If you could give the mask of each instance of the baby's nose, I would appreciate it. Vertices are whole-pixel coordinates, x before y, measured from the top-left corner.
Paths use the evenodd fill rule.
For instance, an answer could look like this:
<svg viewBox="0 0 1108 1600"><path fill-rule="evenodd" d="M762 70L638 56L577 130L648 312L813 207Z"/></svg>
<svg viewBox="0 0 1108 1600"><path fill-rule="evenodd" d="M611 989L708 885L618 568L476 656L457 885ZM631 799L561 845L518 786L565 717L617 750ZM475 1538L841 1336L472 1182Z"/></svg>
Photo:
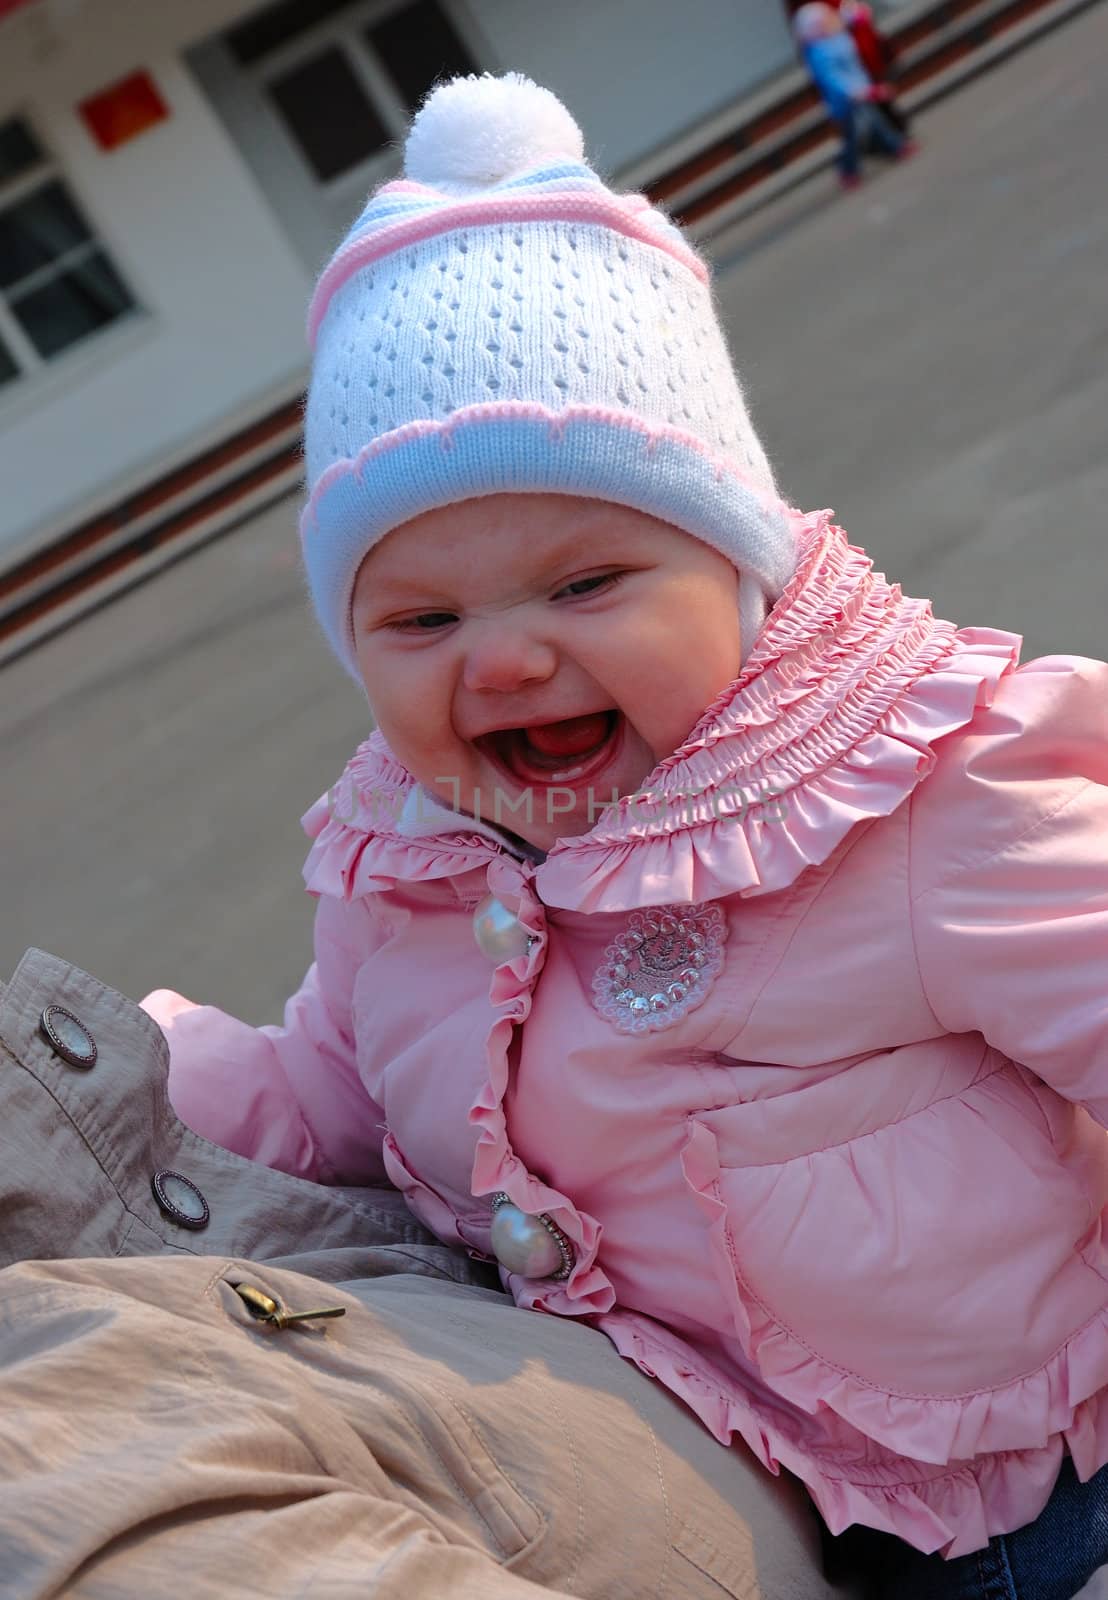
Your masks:
<svg viewBox="0 0 1108 1600"><path fill-rule="evenodd" d="M482 628L470 643L466 655L463 675L464 687L475 692L512 692L526 685L547 681L554 674L557 664L556 653L550 644L522 630L500 624Z"/></svg>

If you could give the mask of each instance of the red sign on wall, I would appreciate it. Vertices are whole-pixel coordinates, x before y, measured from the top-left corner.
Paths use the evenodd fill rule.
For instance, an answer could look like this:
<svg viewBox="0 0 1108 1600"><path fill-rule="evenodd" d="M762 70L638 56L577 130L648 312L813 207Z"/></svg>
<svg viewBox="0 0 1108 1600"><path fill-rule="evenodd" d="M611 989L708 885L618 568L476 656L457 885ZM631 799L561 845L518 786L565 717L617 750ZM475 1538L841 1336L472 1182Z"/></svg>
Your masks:
<svg viewBox="0 0 1108 1600"><path fill-rule="evenodd" d="M78 109L97 144L104 150L114 150L169 116L168 108L151 76L146 71L137 71L82 102Z"/></svg>

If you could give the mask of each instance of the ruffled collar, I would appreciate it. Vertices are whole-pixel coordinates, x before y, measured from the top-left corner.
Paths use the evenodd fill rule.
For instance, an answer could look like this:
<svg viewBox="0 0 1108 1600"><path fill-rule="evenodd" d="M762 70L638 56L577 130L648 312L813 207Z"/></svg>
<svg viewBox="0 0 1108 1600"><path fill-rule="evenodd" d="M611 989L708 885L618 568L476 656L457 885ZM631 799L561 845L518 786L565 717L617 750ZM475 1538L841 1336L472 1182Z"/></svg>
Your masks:
<svg viewBox="0 0 1108 1600"><path fill-rule="evenodd" d="M741 675L706 711L684 744L659 764L639 792L607 808L589 833L559 841L534 871L537 891L547 905L585 911L609 911L772 892L792 883L806 867L824 861L857 822L890 814L932 768L934 742L968 723L1019 657L1019 637L992 629L958 629L888 582L824 511L799 519L800 559L793 579L774 608ZM309 889L354 897L401 881L455 876L511 850L506 839L467 818L446 812L413 829L410 818L421 791L377 733L361 746L337 785L303 819L314 842L305 871Z"/></svg>

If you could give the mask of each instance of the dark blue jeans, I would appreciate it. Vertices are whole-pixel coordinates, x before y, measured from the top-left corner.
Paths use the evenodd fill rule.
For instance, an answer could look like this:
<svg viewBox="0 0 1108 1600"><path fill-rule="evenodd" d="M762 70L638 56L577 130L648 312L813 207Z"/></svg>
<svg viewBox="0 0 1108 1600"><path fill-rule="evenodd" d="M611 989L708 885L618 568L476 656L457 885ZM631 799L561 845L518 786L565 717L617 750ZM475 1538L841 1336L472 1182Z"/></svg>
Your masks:
<svg viewBox="0 0 1108 1600"><path fill-rule="evenodd" d="M936 1555L924 1555L891 1536L858 1527L848 1529L840 1538L826 1538L828 1572L834 1578L851 1578L868 1600L1072 1600L1100 1566L1108 1564L1108 1466L1081 1485L1067 1456L1049 1503L1035 1522L1011 1534L995 1537L984 1550L947 1561Z"/></svg>
<svg viewBox="0 0 1108 1600"><path fill-rule="evenodd" d="M844 177L856 177L860 170L860 154L863 143L871 141L888 155L898 154L906 142L877 105L867 102L859 102L852 106L839 121L842 138L839 160L840 171Z"/></svg>

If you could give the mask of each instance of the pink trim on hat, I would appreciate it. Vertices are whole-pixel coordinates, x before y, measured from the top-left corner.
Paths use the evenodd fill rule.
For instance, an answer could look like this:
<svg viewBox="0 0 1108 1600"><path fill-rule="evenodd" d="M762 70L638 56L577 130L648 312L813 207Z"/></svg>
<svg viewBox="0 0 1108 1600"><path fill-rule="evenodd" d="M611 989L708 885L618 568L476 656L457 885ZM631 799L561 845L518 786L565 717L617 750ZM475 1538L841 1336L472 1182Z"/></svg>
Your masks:
<svg viewBox="0 0 1108 1600"><path fill-rule="evenodd" d="M448 195L441 189L432 189L431 184L418 184L414 178L395 178L385 184L381 184L374 198L378 200L383 195L421 195L432 200L452 200L453 195ZM618 197L618 205L624 206L630 216L636 216L642 211L653 211L653 207L645 196L633 192Z"/></svg>
<svg viewBox="0 0 1108 1600"><path fill-rule="evenodd" d="M309 308L308 337L313 347L332 296L358 271L391 253L453 229L507 222L557 222L601 225L669 254L705 284L710 276L706 265L681 239L660 233L631 213L625 202L608 195L538 194L475 199L448 204L416 218L404 218L376 232L356 237L338 251L320 277Z"/></svg>
<svg viewBox="0 0 1108 1600"><path fill-rule="evenodd" d="M378 190L375 198L391 194L431 196L438 196L439 192L425 185L409 179L396 179L385 184Z"/></svg>
<svg viewBox="0 0 1108 1600"><path fill-rule="evenodd" d="M313 485L300 519L301 537L306 539L309 521L314 521L319 500L334 483L349 476L357 477L365 464L417 438L439 435L443 448L450 449L453 434L463 427L504 420L542 421L549 425L553 441L558 442L568 427L577 422L601 423L641 434L651 447L669 441L696 452L714 465L717 477L732 476L750 490L768 510L793 514L793 507L769 492L728 458L717 455L698 436L667 424L651 424L634 414L612 408L588 405L572 405L557 411L537 403L522 401L479 402L459 409L444 420L422 419L406 423L369 441L354 457L333 462Z"/></svg>

